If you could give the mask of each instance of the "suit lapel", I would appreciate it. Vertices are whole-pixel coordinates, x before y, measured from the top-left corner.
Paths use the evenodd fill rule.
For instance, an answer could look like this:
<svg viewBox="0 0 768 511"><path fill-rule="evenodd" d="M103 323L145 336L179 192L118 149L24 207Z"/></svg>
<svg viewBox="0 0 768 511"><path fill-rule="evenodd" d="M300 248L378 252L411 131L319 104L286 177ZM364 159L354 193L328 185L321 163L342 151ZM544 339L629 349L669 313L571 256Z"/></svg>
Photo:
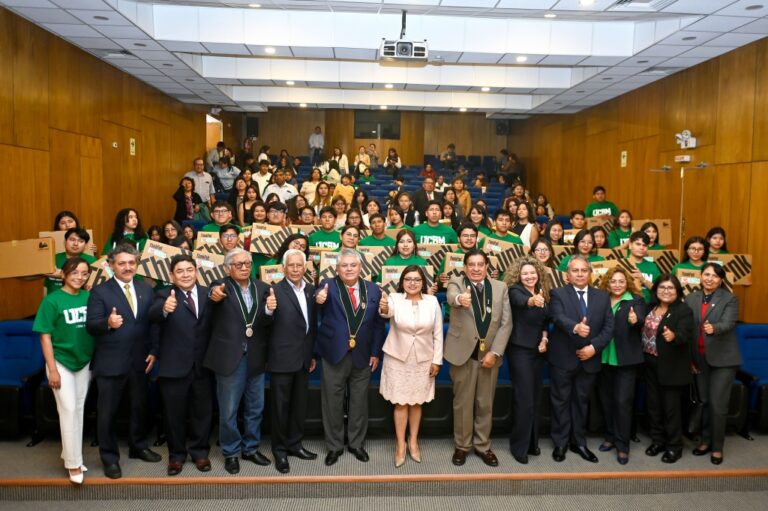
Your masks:
<svg viewBox="0 0 768 511"><path fill-rule="evenodd" d="M572 303L573 309L578 317L578 320L581 320L583 317L581 313L581 307L576 290L573 285L568 285L566 289L570 299ZM588 307L588 314L589 312L589 305Z"/></svg>
<svg viewBox="0 0 768 511"><path fill-rule="evenodd" d="M113 282L113 289L114 293L118 296L119 303L123 305L122 309L130 313L131 317L135 317L132 309L129 303L123 287L123 283L114 277L110 280Z"/></svg>
<svg viewBox="0 0 768 511"><path fill-rule="evenodd" d="M287 281L287 279L283 279L279 285L284 287L289 300L292 303L298 314L298 316L304 320L304 315L297 297L292 287L292 284ZM303 293L304 292L306 297L306 293L307 289L306 284ZM307 297L307 303L309 306L309 300ZM306 321L304 321L305 325L306 327Z"/></svg>
<svg viewBox="0 0 768 511"><path fill-rule="evenodd" d="M703 292L701 293L696 293L692 295L692 300L691 307L694 317L695 324L700 324L703 319L701 316L701 308L703 301Z"/></svg>
<svg viewBox="0 0 768 511"><path fill-rule="evenodd" d="M714 310L717 304L719 304L721 297L722 299L723 291L722 289L717 289L714 294L708 306L703 318L701 318L701 322L707 319ZM701 303L700 302L697 310L694 310L695 315L696 314L700 313L700 308Z"/></svg>

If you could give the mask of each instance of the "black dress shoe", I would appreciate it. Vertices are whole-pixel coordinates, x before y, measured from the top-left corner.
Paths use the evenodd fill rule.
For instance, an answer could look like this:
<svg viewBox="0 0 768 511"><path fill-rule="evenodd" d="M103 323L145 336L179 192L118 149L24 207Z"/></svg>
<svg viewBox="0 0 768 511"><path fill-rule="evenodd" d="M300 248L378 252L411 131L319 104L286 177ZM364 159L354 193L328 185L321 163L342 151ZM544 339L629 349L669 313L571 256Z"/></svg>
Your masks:
<svg viewBox="0 0 768 511"><path fill-rule="evenodd" d="M242 457L245 460L250 461L258 465L263 466L267 466L271 464L271 461L265 456L258 451L253 452L255 453L247 454L243 454Z"/></svg>
<svg viewBox="0 0 768 511"><path fill-rule="evenodd" d="M682 451L678 450L679 451L668 450L663 454L661 461L664 463L670 464L674 463L680 459L682 455Z"/></svg>
<svg viewBox="0 0 768 511"><path fill-rule="evenodd" d="M606 441L604 441L599 447L599 451L602 452L608 452L612 450L615 446L612 442Z"/></svg>
<svg viewBox="0 0 768 511"><path fill-rule="evenodd" d="M317 458L317 454L308 450L302 447L298 450L294 451L288 451L288 456L292 456L297 457L304 460L313 460Z"/></svg>
<svg viewBox="0 0 768 511"><path fill-rule="evenodd" d="M656 456L665 450L663 446L659 444L653 443L646 449L645 454L649 456Z"/></svg>
<svg viewBox="0 0 768 511"><path fill-rule="evenodd" d="M456 466L461 466L465 464L467 455L467 451L456 448L452 457L452 463Z"/></svg>
<svg viewBox="0 0 768 511"><path fill-rule="evenodd" d="M711 450L710 446L707 446L704 448L697 447L692 450L692 454L695 456L702 456L710 452Z"/></svg>
<svg viewBox="0 0 768 511"><path fill-rule="evenodd" d="M107 478L114 479L121 479L122 475L120 464L116 463L114 464L104 465L104 473Z"/></svg>
<svg viewBox="0 0 768 511"><path fill-rule="evenodd" d="M716 457L713 455L711 455L710 458L711 463L714 465L719 465L723 463L724 457L721 455L720 457Z"/></svg>
<svg viewBox="0 0 768 511"><path fill-rule="evenodd" d="M629 456L628 453L618 452L617 453L617 461L620 465L624 465L628 464L629 460Z"/></svg>
<svg viewBox="0 0 768 511"><path fill-rule="evenodd" d="M182 472L183 466L183 462L181 461L171 461L173 462L169 462L168 466L167 471L168 476L173 476L177 475Z"/></svg>
<svg viewBox="0 0 768 511"><path fill-rule="evenodd" d="M157 453L147 448L136 451L129 451L129 458L134 459L139 459L146 462L157 462L161 461L162 457Z"/></svg>
<svg viewBox="0 0 768 511"><path fill-rule="evenodd" d="M356 459L362 462L369 462L369 456L363 447L358 448L348 447L348 451L354 455Z"/></svg>
<svg viewBox="0 0 768 511"><path fill-rule="evenodd" d="M513 457L518 463L523 464L528 464L528 455L525 455L519 456L513 453L512 454Z"/></svg>
<svg viewBox="0 0 768 511"><path fill-rule="evenodd" d="M565 460L566 456L566 451L565 447L556 447L553 451L552 456L553 460L557 462L561 462Z"/></svg>
<svg viewBox="0 0 768 511"><path fill-rule="evenodd" d="M343 453L343 450L340 450L336 451L329 451L326 456L325 459L325 465L327 466L331 466L335 464Z"/></svg>
<svg viewBox="0 0 768 511"><path fill-rule="evenodd" d="M570 445L570 451L580 455L583 459L592 463L597 463L599 460L596 455L589 450L586 446L582 446Z"/></svg>
<svg viewBox="0 0 768 511"><path fill-rule="evenodd" d="M225 464L224 466L226 471L230 474L239 474L240 468L239 461L237 457L233 456L234 457L229 457L225 458Z"/></svg>
<svg viewBox="0 0 768 511"><path fill-rule="evenodd" d="M289 472L290 468L287 456L275 456L275 466L278 472L285 474Z"/></svg>
<svg viewBox="0 0 768 511"><path fill-rule="evenodd" d="M541 454L541 450L540 447L536 446L534 447L528 449L527 453L529 455L537 456Z"/></svg>

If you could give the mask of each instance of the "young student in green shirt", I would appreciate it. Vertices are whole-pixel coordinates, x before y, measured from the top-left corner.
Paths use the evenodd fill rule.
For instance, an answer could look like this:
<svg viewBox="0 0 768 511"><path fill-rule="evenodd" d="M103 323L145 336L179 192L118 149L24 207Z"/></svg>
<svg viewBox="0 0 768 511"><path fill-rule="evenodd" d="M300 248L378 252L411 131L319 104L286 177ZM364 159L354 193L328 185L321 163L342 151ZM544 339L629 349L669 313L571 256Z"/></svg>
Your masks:
<svg viewBox="0 0 768 511"><path fill-rule="evenodd" d="M593 195L594 201L587 205L585 209L585 214L587 218L600 217L616 217L619 213L617 206L612 202L606 200L606 191L604 187L600 185L593 188Z"/></svg>
<svg viewBox="0 0 768 511"><path fill-rule="evenodd" d="M459 228L457 232L459 243L458 249L451 253L456 254L465 254L470 251L478 248L478 241L479 231L475 224L470 221L465 221ZM450 278L446 271L446 256L441 263L438 272L440 282L445 286L450 279Z"/></svg>
<svg viewBox="0 0 768 511"><path fill-rule="evenodd" d="M415 234L409 229L404 229L398 232L396 239L396 248L394 254L386 260L383 266L407 266L412 264L420 266L426 266L429 262L417 254L417 244Z"/></svg>
<svg viewBox="0 0 768 511"><path fill-rule="evenodd" d="M143 228L137 211L130 208L126 208L119 211L116 216L113 232L108 238L103 248L102 255L106 255L121 242L126 240L132 242L136 247L138 252L141 253L147 240L146 234Z"/></svg>
<svg viewBox="0 0 768 511"><path fill-rule="evenodd" d="M586 228L586 218L584 210L572 210L570 214L570 218L569 220L571 224L571 228L580 230Z"/></svg>
<svg viewBox="0 0 768 511"><path fill-rule="evenodd" d="M339 232L335 230L335 226L337 215L336 210L331 206L325 206L320 211L320 225L321 229L310 234L309 239L310 246L327 248L335 251L339 249L341 242Z"/></svg>
<svg viewBox="0 0 768 511"><path fill-rule="evenodd" d="M632 230L632 214L627 210L621 210L617 219L617 224L614 230L610 231L608 235L608 248L614 248L623 249L627 248Z"/></svg>
<svg viewBox="0 0 768 511"><path fill-rule="evenodd" d="M678 270L701 270L709 256L708 246L705 239L699 236L693 236L686 241L683 248L684 253L681 262L675 265L672 269L672 274L677 276Z"/></svg>
<svg viewBox="0 0 768 511"><path fill-rule="evenodd" d="M500 209L495 213L495 231L488 235L489 238L495 239L515 244L522 245L524 244L521 238L517 235L509 230L512 225L512 219L511 214L508 210Z"/></svg>
<svg viewBox="0 0 768 511"><path fill-rule="evenodd" d="M46 295L62 287L63 283L61 270L65 262L72 257L79 257L86 261L89 266L96 261L95 257L84 252L90 241L90 236L86 230L74 227L68 229L65 233L64 237L65 243L65 251L55 255L55 266L58 270L52 274L45 276L45 283Z"/></svg>
<svg viewBox="0 0 768 511"><path fill-rule="evenodd" d="M661 274L657 265L652 261L645 259L648 251L648 247L650 240L647 234L641 231L636 231L630 236L629 245L629 256L626 258L632 263L635 268L631 273L632 277L641 283L641 288L644 300L649 304L651 299L651 290L655 281Z"/></svg>
<svg viewBox="0 0 768 511"><path fill-rule="evenodd" d="M664 250L665 247L659 243L659 229L657 225L653 222L646 222L641 226L640 231L644 232L648 235L650 240L648 248L649 251L656 250Z"/></svg>
<svg viewBox="0 0 768 511"><path fill-rule="evenodd" d="M200 229L203 232L220 232L221 227L228 224L235 225L232 223L233 217L233 210L231 204L225 201L216 201L212 207L211 214L213 222L208 223ZM235 226L239 233L243 231L239 226Z"/></svg>
<svg viewBox="0 0 768 511"><path fill-rule="evenodd" d="M382 246L393 247L396 245L396 241L385 234L386 222L383 216L377 212L369 216L369 223L371 230L371 234L362 239L359 243L359 246Z"/></svg>
<svg viewBox="0 0 768 511"><path fill-rule="evenodd" d="M595 246L593 237L590 231L586 229L583 229L578 232L574 238L573 245L576 250L576 253L587 258L590 263L604 260L604 257L594 254L594 248ZM568 263L573 256L569 255L562 259L557 269L562 272L566 272L567 270Z"/></svg>
<svg viewBox="0 0 768 511"><path fill-rule="evenodd" d="M426 222L420 224L412 230L416 236L418 244L451 244L458 243L458 238L455 231L448 225L440 223L442 216L442 207L440 202L436 200L432 200L427 203L425 211Z"/></svg>
<svg viewBox="0 0 768 511"><path fill-rule="evenodd" d="M362 173L358 181L361 184L365 184L369 185L375 182L375 178L371 175L371 171L369 167L363 165Z"/></svg>
<svg viewBox="0 0 768 511"><path fill-rule="evenodd" d="M39 333L49 385L53 392L57 405L62 442L62 457L71 482L82 485L84 469L82 451L84 405L91 374L89 366L94 349L94 341L85 328L89 293L82 289L89 276L89 263L77 256L69 259L62 264L63 285L44 298L40 305L32 328L34 332Z"/></svg>
<svg viewBox="0 0 768 511"><path fill-rule="evenodd" d="M725 230L721 227L713 227L706 234L705 238L708 248L708 254L728 254Z"/></svg>

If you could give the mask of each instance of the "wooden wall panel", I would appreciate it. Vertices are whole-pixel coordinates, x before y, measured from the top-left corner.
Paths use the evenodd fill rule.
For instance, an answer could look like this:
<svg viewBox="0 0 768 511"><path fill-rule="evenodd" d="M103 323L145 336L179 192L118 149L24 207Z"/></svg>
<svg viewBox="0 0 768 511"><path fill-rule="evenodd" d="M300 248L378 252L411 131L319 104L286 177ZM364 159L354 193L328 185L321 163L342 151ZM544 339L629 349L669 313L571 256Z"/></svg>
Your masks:
<svg viewBox="0 0 768 511"><path fill-rule="evenodd" d="M661 88L659 83L653 83L635 91L618 98L619 141L632 140L658 134L661 104Z"/></svg>
<svg viewBox="0 0 768 511"><path fill-rule="evenodd" d="M275 108L263 113L254 115L259 119L259 134L257 145L267 144L271 146L274 153L279 154L280 150L284 148L292 155L307 155L309 151L308 146L309 137L316 126L320 126L323 133L326 133L325 122L326 111L318 109L297 109ZM345 149L348 153L352 151L351 147ZM326 138L326 148L329 145Z"/></svg>
<svg viewBox="0 0 768 511"><path fill-rule="evenodd" d="M82 211L81 194L81 180L80 165L81 147L79 134L50 128L50 159L51 171L50 180L51 186L54 191L50 201L51 209L57 212L65 209L78 212Z"/></svg>
<svg viewBox="0 0 768 511"><path fill-rule="evenodd" d="M79 64L81 78L78 84L79 98L78 109L79 127L79 133L92 137L98 137L103 110L103 101L101 79L104 68L104 64L94 57L86 55L71 46L69 49L75 56Z"/></svg>
<svg viewBox="0 0 768 511"><path fill-rule="evenodd" d="M717 143L715 156L717 164L752 161L752 140L755 98L756 45L751 45L736 51L720 56L719 91L716 131Z"/></svg>
<svg viewBox="0 0 768 511"><path fill-rule="evenodd" d="M10 72L14 67L15 33L13 29L13 18L9 11L0 8L0 69L4 69L0 76L0 144L14 144L14 73Z"/></svg>
<svg viewBox="0 0 768 511"><path fill-rule="evenodd" d="M768 258L763 256L768 253L768 236L766 236L765 221L768 216L768 203L765 199L765 190L768 190L768 162L763 161L751 165L752 174L748 214L749 221L748 226L746 252L756 255L753 259L753 272L755 284L746 289L745 296L741 304L741 315L748 321L766 323L765 309L766 303L766 287L764 282L768 273Z"/></svg>
<svg viewBox="0 0 768 511"><path fill-rule="evenodd" d="M678 133L682 129L689 129L696 136L698 146L714 146L716 139L717 122L718 116L719 90L718 82L715 78L720 74L720 59L713 59L686 71L688 86L686 90L686 122L684 126L680 126L670 133L663 133L664 137L670 137L670 140L674 140L674 133ZM713 158L708 161L713 164Z"/></svg>
<svg viewBox="0 0 768 511"><path fill-rule="evenodd" d="M14 86L13 106L14 110L14 144L20 146L48 150L49 105L48 56L48 33L30 23L15 25L15 44L13 72Z"/></svg>
<svg viewBox="0 0 768 511"><path fill-rule="evenodd" d="M507 147L507 137L496 135L496 121L488 119L481 113L424 113L424 141L423 154L439 155L451 141L456 145L457 154L464 155L492 155L497 156L500 150Z"/></svg>
<svg viewBox="0 0 768 511"><path fill-rule="evenodd" d="M755 100L754 120L753 143L753 161L768 160L768 39L765 39L757 44Z"/></svg>
<svg viewBox="0 0 768 511"><path fill-rule="evenodd" d="M49 54L49 104L50 126L58 130L73 133L80 133L79 120L81 110L79 86L81 76L78 55L66 41L58 38L51 38L51 43L48 48Z"/></svg>

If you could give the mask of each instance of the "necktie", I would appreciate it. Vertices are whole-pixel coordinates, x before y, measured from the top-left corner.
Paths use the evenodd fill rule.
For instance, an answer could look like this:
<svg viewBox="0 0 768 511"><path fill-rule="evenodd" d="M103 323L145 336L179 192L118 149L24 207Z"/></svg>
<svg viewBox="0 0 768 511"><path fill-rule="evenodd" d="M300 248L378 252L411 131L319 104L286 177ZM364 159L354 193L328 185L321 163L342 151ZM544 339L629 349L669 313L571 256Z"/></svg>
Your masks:
<svg viewBox="0 0 768 511"><path fill-rule="evenodd" d="M481 294L483 291L483 283L482 282L474 285L476 289L478 294Z"/></svg>
<svg viewBox="0 0 768 511"><path fill-rule="evenodd" d="M136 311L134 303L134 301L131 290L131 285L129 284L124 284L124 286L126 298L132 311L135 317Z"/></svg>
<svg viewBox="0 0 768 511"><path fill-rule="evenodd" d="M354 289L353 287L349 287L348 289L352 305L355 310L357 309L357 301L355 296Z"/></svg>
<svg viewBox="0 0 768 511"><path fill-rule="evenodd" d="M587 305L584 297L585 291L576 291L579 295L579 301L581 309L582 317L587 317Z"/></svg>
<svg viewBox="0 0 768 511"><path fill-rule="evenodd" d="M193 313L197 316L196 306L194 300L191 290L186 295L186 301Z"/></svg>

